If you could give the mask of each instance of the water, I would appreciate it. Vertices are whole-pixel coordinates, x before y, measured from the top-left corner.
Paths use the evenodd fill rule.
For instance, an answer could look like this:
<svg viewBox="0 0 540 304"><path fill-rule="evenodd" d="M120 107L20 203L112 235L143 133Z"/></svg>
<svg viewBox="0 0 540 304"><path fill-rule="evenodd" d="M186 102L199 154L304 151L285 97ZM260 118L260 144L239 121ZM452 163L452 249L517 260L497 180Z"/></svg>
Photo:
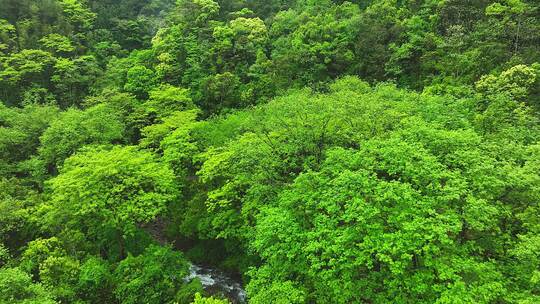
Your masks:
<svg viewBox="0 0 540 304"><path fill-rule="evenodd" d="M232 279L219 270L214 269L191 264L190 269L190 274L183 279L188 282L196 278L198 278L202 284L205 291L206 291L210 294L217 295L222 294L230 300L231 300L233 304L242 304L246 303L247 294L240 283Z"/></svg>

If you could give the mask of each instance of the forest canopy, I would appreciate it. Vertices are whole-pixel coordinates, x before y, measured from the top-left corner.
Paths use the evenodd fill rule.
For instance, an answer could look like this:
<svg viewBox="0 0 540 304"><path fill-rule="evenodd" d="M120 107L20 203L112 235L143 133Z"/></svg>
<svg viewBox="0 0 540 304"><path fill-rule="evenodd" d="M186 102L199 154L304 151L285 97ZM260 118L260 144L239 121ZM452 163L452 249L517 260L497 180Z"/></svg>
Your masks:
<svg viewBox="0 0 540 304"><path fill-rule="evenodd" d="M540 303L540 2L533 0L350 0L0 0L0 303L148 304L303 303ZM193 274L202 268L216 270L235 283L223 289L214 287L216 277Z"/></svg>

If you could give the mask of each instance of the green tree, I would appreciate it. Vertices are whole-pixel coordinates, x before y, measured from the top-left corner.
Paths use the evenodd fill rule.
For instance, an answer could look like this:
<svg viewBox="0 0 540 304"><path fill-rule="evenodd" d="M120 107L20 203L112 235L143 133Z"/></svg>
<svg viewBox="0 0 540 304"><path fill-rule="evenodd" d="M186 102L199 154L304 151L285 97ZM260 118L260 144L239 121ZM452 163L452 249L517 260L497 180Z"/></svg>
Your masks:
<svg viewBox="0 0 540 304"><path fill-rule="evenodd" d="M210 20L218 14L220 7L218 3L212 0L178 0L172 15L173 20L183 22L197 26L199 26L204 23Z"/></svg>
<svg viewBox="0 0 540 304"><path fill-rule="evenodd" d="M101 73L101 70L93 56L82 56L72 60L64 58L59 58L54 67L54 73L51 77L52 84L54 85L54 92L60 105L64 107L75 106L80 105L82 100L90 91L93 84Z"/></svg>
<svg viewBox="0 0 540 304"><path fill-rule="evenodd" d="M77 0L59 0L60 5L62 8L63 12L71 24L75 26L77 30L86 30L91 28L96 17L96 15L85 6L85 2Z"/></svg>
<svg viewBox="0 0 540 304"><path fill-rule="evenodd" d="M0 19L0 55L7 53L16 49L16 28L5 19Z"/></svg>
<svg viewBox="0 0 540 304"><path fill-rule="evenodd" d="M529 112L520 112L519 107L498 109L517 120L498 125L490 134L477 133L477 105L466 99L453 99L451 103L445 98L402 91L388 85L372 88L352 76L330 85L328 94L314 94L307 91L297 92L250 111L240 131L230 133L231 138L208 148L201 156L203 163L198 173L205 190L206 213L199 213L198 235L219 238L254 249L264 264L253 272L249 287L250 297L264 303L290 298L298 302L354 302L423 301L427 303L464 300L486 303L508 299L516 292L524 292L531 287L515 287L507 277L514 266L503 259L505 246L515 246L517 238L500 229L500 223L516 220L515 216L535 200L536 191L522 191L538 187L533 168L524 172L520 165L528 159L528 145L535 143L537 126ZM513 141L507 148L496 148L502 138L511 134ZM519 224L512 229L529 229ZM201 197L193 196L193 202L200 202ZM513 210L516 200L521 206Z"/></svg>
<svg viewBox="0 0 540 304"><path fill-rule="evenodd" d="M0 85L2 92L1 99L10 104L18 104L25 89L27 89L33 86L38 86L45 89L51 88L51 84L50 79L53 73L55 63L57 59L47 52L39 50L22 50L21 52L12 54L7 57L0 57Z"/></svg>
<svg viewBox="0 0 540 304"><path fill-rule="evenodd" d="M110 115L117 115L117 119L124 127L123 138L125 142L134 144L138 142L139 138L140 128L148 124L146 110L142 107L143 101L138 100L135 96L129 93L119 91L118 89L104 89L99 95L87 97L84 102L84 105L89 108L100 105L103 108L109 109Z"/></svg>
<svg viewBox="0 0 540 304"><path fill-rule="evenodd" d="M80 269L79 261L73 258L66 256L57 257L55 256L50 256L40 264L39 274L40 280L47 289L51 291L55 298L62 302L74 302L77 298L77 290L76 290Z"/></svg>
<svg viewBox="0 0 540 304"><path fill-rule="evenodd" d="M200 293L196 293L198 294L195 294L195 298L192 304L225 304L229 303L229 301L222 299L217 299L213 297L202 297Z"/></svg>
<svg viewBox="0 0 540 304"><path fill-rule="evenodd" d="M109 247L108 242L115 240L119 246L118 255L122 258L126 255L125 238L135 233L139 224L147 223L164 211L168 203L172 202L176 196L176 191L174 185L174 177L170 169L164 164L157 161L151 153L140 151L133 147L114 147L109 149L96 147L83 150L66 160L58 176L52 179L48 184L51 190L50 210L48 214L49 225L60 230L65 225L82 229L90 240L97 241L100 248Z"/></svg>
<svg viewBox="0 0 540 304"><path fill-rule="evenodd" d="M100 104L82 111L73 108L61 113L57 120L53 121L48 129L44 132L40 138L41 145L39 149L39 157L49 166L49 170L55 173L57 167L61 165L64 160L86 145L95 144L109 144L122 141L124 126L118 116L110 106L104 104Z"/></svg>
<svg viewBox="0 0 540 304"><path fill-rule="evenodd" d="M30 169L28 161L37 152L39 145L39 138L58 114L58 109L53 106L29 105L22 108L9 108L0 103L0 176L9 177L15 175L21 176L28 175Z"/></svg>
<svg viewBox="0 0 540 304"><path fill-rule="evenodd" d="M57 303L51 295L39 284L33 283L30 277L22 271L16 268L0 268L0 289L3 291L0 294L0 302L5 303L38 304L53 304Z"/></svg>
<svg viewBox="0 0 540 304"><path fill-rule="evenodd" d="M248 18L240 17L231 21L225 26L221 26L214 28L213 37L216 41L213 52L215 57L215 61L219 72L229 71L239 76L245 81L248 76L248 72L250 65L254 64L260 51L266 51L266 47L268 42L268 35L266 27L263 21L258 18Z"/></svg>
<svg viewBox="0 0 540 304"><path fill-rule="evenodd" d="M537 82L537 81L540 76L539 72L533 68L525 65L518 65L502 72L499 76L491 75L484 75L476 84L476 89L480 92L489 95L501 95L508 94L508 96L520 101L527 101L532 93L533 87ZM535 101L531 100L532 104Z"/></svg>
<svg viewBox="0 0 540 304"><path fill-rule="evenodd" d="M120 303L130 304L145 303L167 303L173 300L176 293L181 286L185 283L183 279L188 273L189 266L182 254L166 247L151 245L140 256L128 256L125 260L121 261L115 271L115 275L117 283L115 291L115 296Z"/></svg>
<svg viewBox="0 0 540 304"><path fill-rule="evenodd" d="M29 240L35 236L37 226L32 223L31 218L32 209L33 205L40 202L40 195L30 187L24 185L22 181L15 178L0 178L0 245L2 253L1 264L5 264L11 255L10 252L15 253Z"/></svg>
<svg viewBox="0 0 540 304"><path fill-rule="evenodd" d="M75 285L76 285L81 298L90 302L91 303L99 303L104 301L109 302L113 302L114 300L113 292L114 286L114 279L111 273L111 267L107 262L100 258L96 257L91 257L80 266L80 271L78 281Z"/></svg>
<svg viewBox="0 0 540 304"><path fill-rule="evenodd" d="M155 119L163 119L178 111L189 110L194 108L194 105L191 99L189 90L176 87L169 85L162 85L154 89L149 92L149 100L142 105L142 107L147 114Z"/></svg>
<svg viewBox="0 0 540 304"><path fill-rule="evenodd" d="M300 7L298 11L294 10L283 11L277 14L270 29L270 38L272 42L272 58L274 65L273 71L278 77L275 81L279 83L279 87L287 88L291 82L298 87L308 85L316 87L340 75L346 75L356 72L354 46L359 26L360 11L357 5L347 2L340 5L334 5L328 0L321 3L308 4L304 7Z"/></svg>
<svg viewBox="0 0 540 304"><path fill-rule="evenodd" d="M46 50L48 50L55 54L62 55L66 56L72 53L76 50L75 49L71 42L69 38L58 34L50 34L40 39L40 42Z"/></svg>
<svg viewBox="0 0 540 304"><path fill-rule="evenodd" d="M20 268L26 272L32 275L34 279L39 280L41 265L49 258L59 258L67 256L66 252L61 241L57 236L45 239L39 238L29 242L21 256Z"/></svg>
<svg viewBox="0 0 540 304"><path fill-rule="evenodd" d="M143 137L141 140L140 145L147 148L152 148L159 151L167 144L162 143L165 138L185 136L186 139L189 138L189 134L186 134L195 124L196 119L199 112L198 110L193 110L189 111L182 111L174 112L169 116L163 119L161 123L148 126L141 130ZM175 162L180 162L186 158L184 157L180 157L180 153L169 159ZM180 150L180 146L176 146L173 148Z"/></svg>
<svg viewBox="0 0 540 304"><path fill-rule="evenodd" d="M242 106L240 95L240 90L241 83L238 76L229 72L209 76L202 81L201 91L203 99L203 104L200 106L209 113L219 113L221 110L240 107Z"/></svg>
<svg viewBox="0 0 540 304"><path fill-rule="evenodd" d="M124 89L129 92L134 94L140 98L143 98L147 96L149 91L153 89L156 85L155 72L143 66L136 66L131 68L127 72L127 77Z"/></svg>
<svg viewBox="0 0 540 304"><path fill-rule="evenodd" d="M220 74L216 75L215 78L230 73L236 76L242 85L236 85L236 89L241 93L236 93L235 99L239 99L233 103L228 102L223 106L243 106L256 103L260 98L272 96L273 92L270 92L272 85L265 79L265 75L269 73L270 67L267 51L269 43L268 38L268 32L266 26L262 20L258 18L250 18L240 17L230 21L227 25L215 27L213 33L214 45L212 51L212 58L216 65L216 69ZM218 103L222 101L210 97L210 103Z"/></svg>

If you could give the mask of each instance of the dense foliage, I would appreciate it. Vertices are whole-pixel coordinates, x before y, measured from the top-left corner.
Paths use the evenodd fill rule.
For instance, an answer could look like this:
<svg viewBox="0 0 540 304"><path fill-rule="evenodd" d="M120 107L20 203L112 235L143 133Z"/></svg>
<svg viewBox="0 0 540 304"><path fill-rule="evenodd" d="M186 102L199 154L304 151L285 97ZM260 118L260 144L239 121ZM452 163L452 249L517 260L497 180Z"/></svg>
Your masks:
<svg viewBox="0 0 540 304"><path fill-rule="evenodd" d="M199 280L187 281L191 262L218 268L243 281L250 303L540 303L540 2L533 0L376 0L365 1L297 0L0 0L0 303L126 303L229 303L228 295L204 288Z"/></svg>

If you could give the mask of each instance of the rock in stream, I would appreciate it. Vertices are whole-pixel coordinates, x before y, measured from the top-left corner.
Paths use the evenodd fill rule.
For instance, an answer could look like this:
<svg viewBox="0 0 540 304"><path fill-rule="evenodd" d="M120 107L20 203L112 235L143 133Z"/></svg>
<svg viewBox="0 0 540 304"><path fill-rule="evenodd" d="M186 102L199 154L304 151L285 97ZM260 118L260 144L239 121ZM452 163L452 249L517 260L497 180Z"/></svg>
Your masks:
<svg viewBox="0 0 540 304"><path fill-rule="evenodd" d="M247 294L243 288L241 283L229 277L221 271L207 267L204 267L192 264L190 267L190 274L183 279L188 282L196 278L198 278L202 284L205 291L213 295L217 295L222 294L230 300L234 304L242 304L246 303Z"/></svg>

